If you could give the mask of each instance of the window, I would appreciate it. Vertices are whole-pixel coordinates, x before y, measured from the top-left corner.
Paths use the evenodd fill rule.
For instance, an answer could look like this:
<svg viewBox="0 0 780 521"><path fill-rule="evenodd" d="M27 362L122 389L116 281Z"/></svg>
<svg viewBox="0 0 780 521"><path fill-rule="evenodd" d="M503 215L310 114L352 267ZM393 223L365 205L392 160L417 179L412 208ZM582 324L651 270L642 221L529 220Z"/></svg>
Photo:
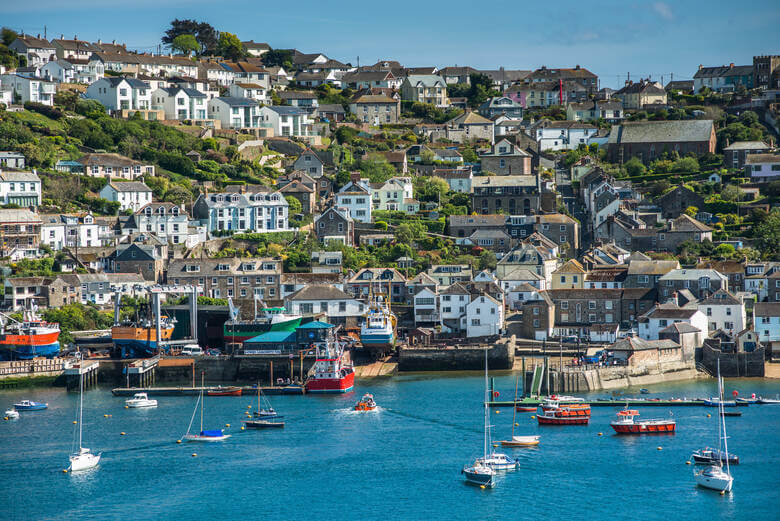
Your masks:
<svg viewBox="0 0 780 521"><path fill-rule="evenodd" d="M727 307L726 310L726 314L727 316L731 316L732 314L732 309L729 307Z"/></svg>
<svg viewBox="0 0 780 521"><path fill-rule="evenodd" d="M567 310L569 309L569 305L568 301L562 301L560 304L562 310Z"/></svg>
<svg viewBox="0 0 780 521"><path fill-rule="evenodd" d="M228 277L227 279L227 283L228 285L232 285L234 282L234 281L233 277Z"/></svg>
<svg viewBox="0 0 780 521"><path fill-rule="evenodd" d="M346 312L346 302L342 301L340 302L339 303L339 312Z"/></svg>
<svg viewBox="0 0 780 521"><path fill-rule="evenodd" d="M538 328L540 324L540 323L539 319L534 319L533 322L533 326L534 328Z"/></svg>
<svg viewBox="0 0 780 521"><path fill-rule="evenodd" d="M594 323L596 320L596 314L589 314L588 317L589 322Z"/></svg>
<svg viewBox="0 0 780 521"><path fill-rule="evenodd" d="M662 327L666 327L668 324L667 320L663 319L659 320L659 326Z"/></svg>
<svg viewBox="0 0 780 521"><path fill-rule="evenodd" d="M611 313L607 313L606 315L605 313L605 322L609 323L613 322L613 316Z"/></svg>
<svg viewBox="0 0 780 521"><path fill-rule="evenodd" d="M588 304L588 309L593 310L597 309L596 308L596 302L594 301L589 301Z"/></svg>
<svg viewBox="0 0 780 521"><path fill-rule="evenodd" d="M533 315L539 315L540 313L540 308L538 307L534 307L533 310Z"/></svg>
<svg viewBox="0 0 780 521"><path fill-rule="evenodd" d="M608 300L604 302L605 308L605 309L610 310L613 308L613 304L612 301Z"/></svg>
<svg viewBox="0 0 780 521"><path fill-rule="evenodd" d="M706 315L708 316L712 316L712 308L710 307L708 307L706 311Z"/></svg>
<svg viewBox="0 0 780 521"><path fill-rule="evenodd" d="M480 320L478 319L472 319L471 321L471 325L474 326L479 326L480 324Z"/></svg>

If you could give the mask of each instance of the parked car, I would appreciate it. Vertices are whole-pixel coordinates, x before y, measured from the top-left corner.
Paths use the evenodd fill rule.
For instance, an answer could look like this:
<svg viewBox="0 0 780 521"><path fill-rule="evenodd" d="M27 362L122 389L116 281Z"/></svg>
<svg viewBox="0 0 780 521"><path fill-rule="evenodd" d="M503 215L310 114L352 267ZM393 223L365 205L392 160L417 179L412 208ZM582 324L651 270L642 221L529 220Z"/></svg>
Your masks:
<svg viewBox="0 0 780 521"><path fill-rule="evenodd" d="M213 349L207 349L206 351L206 355L211 356L219 356L223 353L220 350L212 348Z"/></svg>
<svg viewBox="0 0 780 521"><path fill-rule="evenodd" d="M201 347L196 344L188 344L183 346L181 350L181 354L185 356L193 356L202 355L203 351Z"/></svg>

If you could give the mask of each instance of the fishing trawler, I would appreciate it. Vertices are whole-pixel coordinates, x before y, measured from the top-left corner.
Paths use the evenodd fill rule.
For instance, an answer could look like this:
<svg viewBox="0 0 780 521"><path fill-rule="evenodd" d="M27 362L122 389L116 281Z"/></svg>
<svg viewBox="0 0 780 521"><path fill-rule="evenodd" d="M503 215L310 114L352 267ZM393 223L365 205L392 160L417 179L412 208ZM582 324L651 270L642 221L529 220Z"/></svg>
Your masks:
<svg viewBox="0 0 780 521"><path fill-rule="evenodd" d="M223 324L223 335L227 343L238 344L268 331L282 331L293 332L301 323L303 317L301 315L287 313L285 307L267 307L258 297L254 301L254 318L250 320L239 320L240 311L229 297L230 319ZM261 307L257 308L260 301Z"/></svg>
<svg viewBox="0 0 780 521"><path fill-rule="evenodd" d="M161 342L171 340L175 321L167 316L160 316L160 338L158 338L156 324L150 320L143 320L136 322L125 322L114 325L111 329L112 342L115 348L121 351L121 358L139 358L152 356L164 348Z"/></svg>
<svg viewBox="0 0 780 521"><path fill-rule="evenodd" d="M350 392L354 385L354 371L351 365L343 364L343 344L329 339L316 345L316 360L309 372L309 376L305 385L306 392L315 393L343 393Z"/></svg>
<svg viewBox="0 0 780 521"><path fill-rule="evenodd" d="M58 341L60 333L59 324L43 322L37 315L37 306L32 304L30 310L23 310L23 320L20 322L7 315L0 313L0 359L10 360L21 359L31 359L37 357L53 357L60 353L60 345Z"/></svg>
<svg viewBox="0 0 780 521"><path fill-rule="evenodd" d="M361 327L360 338L362 344L364 348L380 349L391 347L395 344L396 336L396 328L397 318L391 311L389 305L389 292L386 299L383 295L369 296L369 305L367 313L364 316L364 322Z"/></svg>

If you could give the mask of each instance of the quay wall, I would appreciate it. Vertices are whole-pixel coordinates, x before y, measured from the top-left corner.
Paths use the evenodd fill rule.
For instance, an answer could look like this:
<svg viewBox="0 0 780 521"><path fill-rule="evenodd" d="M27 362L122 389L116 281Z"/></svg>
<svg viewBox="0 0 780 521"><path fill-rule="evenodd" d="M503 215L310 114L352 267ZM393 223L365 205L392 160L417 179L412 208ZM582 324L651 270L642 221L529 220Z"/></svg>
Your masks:
<svg viewBox="0 0 780 521"><path fill-rule="evenodd" d="M713 348L705 344L701 349L701 363L710 374L717 374L717 363L720 358L720 369L722 377L763 377L765 374L765 348L760 348L750 352L726 353Z"/></svg>
<svg viewBox="0 0 780 521"><path fill-rule="evenodd" d="M432 347L428 346L420 347L412 347L402 346L398 348L398 371L448 371L471 370L484 370L485 349L488 349L488 365L490 370L501 370L512 369L514 364L515 342L515 336L508 339L503 339L494 344L468 344L453 346Z"/></svg>

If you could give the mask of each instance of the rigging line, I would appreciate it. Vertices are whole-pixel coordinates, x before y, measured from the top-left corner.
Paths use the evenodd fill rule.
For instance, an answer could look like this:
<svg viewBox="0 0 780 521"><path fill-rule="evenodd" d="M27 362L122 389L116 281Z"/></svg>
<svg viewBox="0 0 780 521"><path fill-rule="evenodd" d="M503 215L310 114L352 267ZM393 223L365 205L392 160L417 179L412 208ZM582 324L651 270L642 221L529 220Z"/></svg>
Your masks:
<svg viewBox="0 0 780 521"><path fill-rule="evenodd" d="M201 395L200 393L196 402L196 406L193 411L193 412L187 431L183 437L189 434L195 416L198 410L198 404L200 403Z"/></svg>

